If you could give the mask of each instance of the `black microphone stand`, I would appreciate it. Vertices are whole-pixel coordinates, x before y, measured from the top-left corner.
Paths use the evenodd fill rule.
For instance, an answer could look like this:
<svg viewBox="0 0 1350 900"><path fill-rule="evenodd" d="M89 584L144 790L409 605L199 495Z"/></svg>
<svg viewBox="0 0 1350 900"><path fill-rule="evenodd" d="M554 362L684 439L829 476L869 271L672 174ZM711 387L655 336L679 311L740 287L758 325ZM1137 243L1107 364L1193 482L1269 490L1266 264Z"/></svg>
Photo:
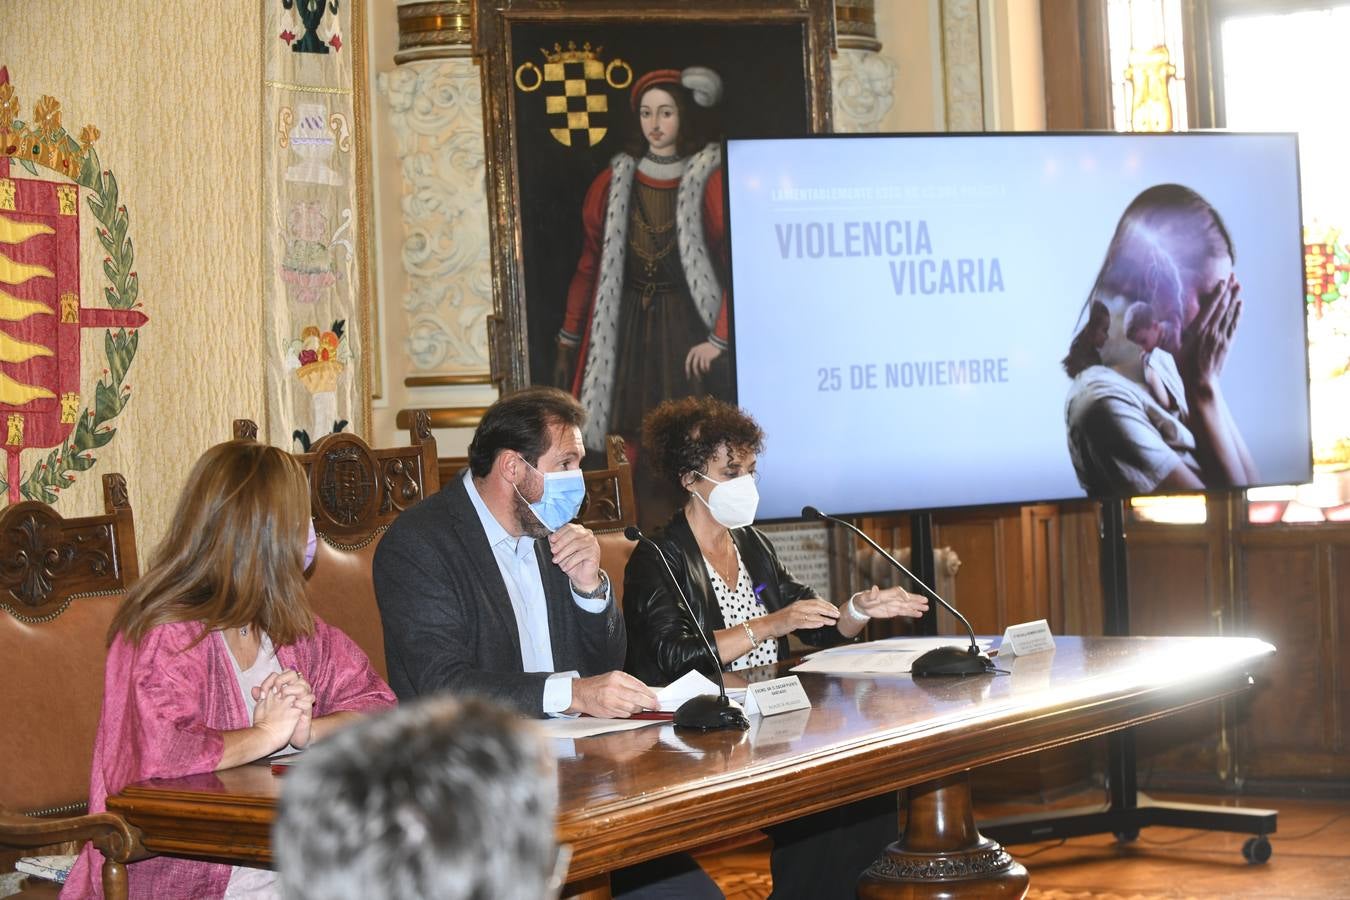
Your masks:
<svg viewBox="0 0 1350 900"><path fill-rule="evenodd" d="M947 646L936 648L920 655L913 663L910 674L914 677L959 676L993 673L994 669L992 661L979 650L973 628L962 614L860 529L846 520L826 514L811 506L802 509L803 518L814 518L840 524L861 538L893 566L906 575L927 595L952 614L965 626L970 638L969 647Z"/></svg>
<svg viewBox="0 0 1350 900"><path fill-rule="evenodd" d="M683 607L711 658L719 689L719 695L704 694L693 697L686 701L676 710L673 720L675 726L706 731L733 728L745 731L750 726L742 710L732 705L727 695L719 656L705 634L667 560L661 549L635 526L629 526L623 531L627 540L646 543L658 556Z"/></svg>

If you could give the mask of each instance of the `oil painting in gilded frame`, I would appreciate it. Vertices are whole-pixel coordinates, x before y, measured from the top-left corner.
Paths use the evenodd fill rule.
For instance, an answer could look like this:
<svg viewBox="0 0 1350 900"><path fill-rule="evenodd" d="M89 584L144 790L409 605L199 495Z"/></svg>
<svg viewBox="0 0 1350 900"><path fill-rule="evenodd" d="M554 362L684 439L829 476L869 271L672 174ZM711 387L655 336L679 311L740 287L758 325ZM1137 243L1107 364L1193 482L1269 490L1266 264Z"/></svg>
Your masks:
<svg viewBox="0 0 1350 900"><path fill-rule="evenodd" d="M679 4L524 0L486 0L477 4L476 41L484 67L487 158L495 299L489 339L494 379L508 390L528 384L556 384L577 394L590 415L584 438L590 452L603 452L605 433L621 433L635 447L641 413L666 397L708 393L735 400L725 309L727 250L719 139L795 135L829 130L829 60L834 26L829 0L688 0ZM660 149L639 126L638 99L675 101L680 140ZM650 524L655 488L637 459L638 509Z"/></svg>

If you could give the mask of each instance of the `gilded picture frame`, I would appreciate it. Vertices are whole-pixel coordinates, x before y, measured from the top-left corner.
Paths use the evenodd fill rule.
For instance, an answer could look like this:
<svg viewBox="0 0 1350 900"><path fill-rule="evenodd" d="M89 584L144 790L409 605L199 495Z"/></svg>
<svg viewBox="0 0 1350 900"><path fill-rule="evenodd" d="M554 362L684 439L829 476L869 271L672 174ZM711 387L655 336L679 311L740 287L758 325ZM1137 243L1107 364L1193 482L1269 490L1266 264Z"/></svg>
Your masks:
<svg viewBox="0 0 1350 900"><path fill-rule="evenodd" d="M475 7L475 48L483 64L487 179L494 288L494 314L488 322L492 380L508 391L532 383L559 383L556 349L569 291L584 245L583 205L589 188L621 148L625 136L639 135L632 91L647 74L660 70L711 69L721 81L721 96L716 113L721 136L760 137L830 130L830 63L835 26L831 0L691 0L637 4L607 0L577 0L563 4L546 0L484 0ZM587 78L584 98L567 99L559 82L566 61ZM558 135L571 125L571 145ZM590 116L565 116L579 106Z"/></svg>

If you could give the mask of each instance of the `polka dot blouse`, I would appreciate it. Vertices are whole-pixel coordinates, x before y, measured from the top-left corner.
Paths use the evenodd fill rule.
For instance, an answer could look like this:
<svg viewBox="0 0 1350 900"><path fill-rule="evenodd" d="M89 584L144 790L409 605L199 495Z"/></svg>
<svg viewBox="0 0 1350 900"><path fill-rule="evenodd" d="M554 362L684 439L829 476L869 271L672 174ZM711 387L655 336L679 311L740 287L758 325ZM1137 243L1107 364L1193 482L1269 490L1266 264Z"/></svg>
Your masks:
<svg viewBox="0 0 1350 900"><path fill-rule="evenodd" d="M744 622L763 615L768 611L758 602L750 576L740 557L739 548L736 548L738 565L738 577L734 587L729 587L705 556L704 561L726 627L738 627ZM778 641L756 633L756 639L762 641L748 653L732 661L731 670L738 670L778 662Z"/></svg>

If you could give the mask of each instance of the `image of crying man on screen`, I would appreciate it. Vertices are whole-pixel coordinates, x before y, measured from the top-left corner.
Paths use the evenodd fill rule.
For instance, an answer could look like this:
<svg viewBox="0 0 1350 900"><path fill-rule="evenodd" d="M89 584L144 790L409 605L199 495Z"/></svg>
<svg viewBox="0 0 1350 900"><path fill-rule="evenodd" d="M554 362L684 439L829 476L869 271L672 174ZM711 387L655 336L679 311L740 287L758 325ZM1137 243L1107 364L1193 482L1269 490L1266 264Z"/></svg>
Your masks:
<svg viewBox="0 0 1350 900"><path fill-rule="evenodd" d="M1071 382L1065 408L1068 448L1080 484L1091 495L1123 495L1192 491L1258 482L1255 466L1222 394L1221 375L1242 312L1241 286L1234 273L1235 247L1221 216L1203 197L1184 185L1160 184L1139 193L1122 214L1093 287L1079 315L1079 327L1062 362Z"/></svg>

